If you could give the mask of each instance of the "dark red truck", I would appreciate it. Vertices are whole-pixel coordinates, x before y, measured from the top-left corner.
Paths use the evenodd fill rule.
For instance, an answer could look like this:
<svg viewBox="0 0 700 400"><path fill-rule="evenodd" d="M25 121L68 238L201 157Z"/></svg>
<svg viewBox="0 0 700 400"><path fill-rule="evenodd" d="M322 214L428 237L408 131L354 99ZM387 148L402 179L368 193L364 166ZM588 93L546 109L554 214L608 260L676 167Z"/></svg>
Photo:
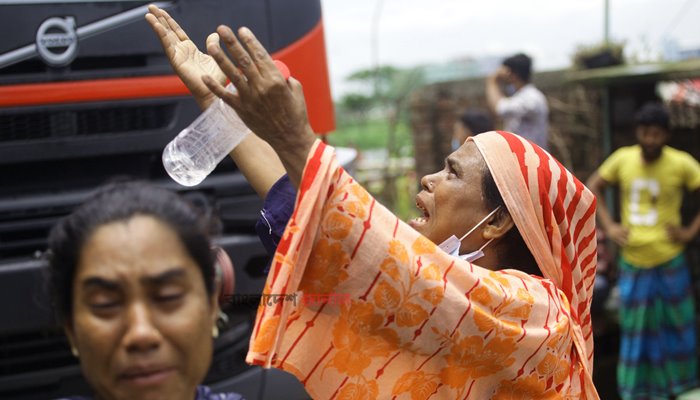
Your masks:
<svg viewBox="0 0 700 400"><path fill-rule="evenodd" d="M253 230L262 203L230 160L224 161L201 185L187 189L170 180L160 163L163 147L201 112L173 72L155 36L144 19L148 1L0 0L0 190L0 399L43 399L90 393L59 326L54 322L44 288L46 235L53 224L85 199L98 185L119 176L143 179L185 193L218 215L221 225L217 242L226 248L234 261L237 293L260 293L265 278L261 271L269 260ZM250 27L274 57L287 63L294 76L303 83L315 132L326 133L334 129L333 109L328 80L320 0L175 0L156 3L175 17L199 47L218 24ZM249 399L306 398L306 394L295 378L276 370L266 371L244 364L255 307L226 307L229 323L216 342L214 359L206 383L218 391L237 391Z"/></svg>

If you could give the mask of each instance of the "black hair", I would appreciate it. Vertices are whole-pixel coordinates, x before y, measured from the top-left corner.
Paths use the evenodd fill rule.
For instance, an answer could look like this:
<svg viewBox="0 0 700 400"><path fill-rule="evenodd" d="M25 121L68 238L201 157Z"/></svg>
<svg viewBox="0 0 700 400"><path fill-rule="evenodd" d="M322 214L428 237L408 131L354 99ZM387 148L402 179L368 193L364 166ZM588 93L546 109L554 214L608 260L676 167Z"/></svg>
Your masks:
<svg viewBox="0 0 700 400"><path fill-rule="evenodd" d="M670 124L670 119L668 113L661 103L653 102L647 102L637 111L634 117L634 121L637 126L647 126L656 125L666 130L669 130Z"/></svg>
<svg viewBox="0 0 700 400"><path fill-rule="evenodd" d="M510 69L513 73L525 82L529 82L531 74L532 61L530 57L522 53L517 54L512 56L505 59L502 64Z"/></svg>
<svg viewBox="0 0 700 400"><path fill-rule="evenodd" d="M512 227L503 237L501 241L507 247L507 251L499 252L499 264L515 268L532 275L543 276L534 257L527 246L516 225ZM500 205L499 211L495 214L498 218L509 212L489 169L486 165L484 169L482 183L482 192L486 207L491 211Z"/></svg>
<svg viewBox="0 0 700 400"><path fill-rule="evenodd" d="M212 296L214 289L214 257L211 250L208 229L208 223L197 210L174 192L141 182L122 182L108 184L100 188L93 196L54 226L49 234L47 255L49 263L48 276L49 289L56 316L61 323L72 321L73 281L83 246L93 232L102 225L120 221L126 221L137 215L147 215L155 218L171 227L201 271L207 293Z"/></svg>
<svg viewBox="0 0 700 400"><path fill-rule="evenodd" d="M477 134L494 130L494 125L491 116L486 112L482 110L468 110L461 115L459 119L464 126L468 128L473 134Z"/></svg>

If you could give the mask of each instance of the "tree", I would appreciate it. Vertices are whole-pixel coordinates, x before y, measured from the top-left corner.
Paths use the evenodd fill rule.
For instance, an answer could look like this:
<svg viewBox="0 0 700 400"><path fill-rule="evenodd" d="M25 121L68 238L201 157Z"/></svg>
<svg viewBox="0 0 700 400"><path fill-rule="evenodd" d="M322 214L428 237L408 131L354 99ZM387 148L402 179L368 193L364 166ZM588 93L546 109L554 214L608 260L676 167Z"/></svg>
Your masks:
<svg viewBox="0 0 700 400"><path fill-rule="evenodd" d="M365 119L367 112L372 108L374 101L372 97L356 93L350 93L345 95L341 98L340 105L343 109L345 111L352 115L354 119L361 121Z"/></svg>
<svg viewBox="0 0 700 400"><path fill-rule="evenodd" d="M391 160L398 155L398 147L396 143L397 128L405 111L406 102L411 92L423 83L422 70L418 68L402 69L387 65L374 68L359 70L346 77L346 81L360 83L360 93L352 93L344 96L343 103L347 110L363 110L361 113L364 118L371 108L377 109L385 115L387 123L387 138L386 147L388 158L384 171L384 188L381 196L384 204L391 208L393 207L396 197L395 179L391 170Z"/></svg>

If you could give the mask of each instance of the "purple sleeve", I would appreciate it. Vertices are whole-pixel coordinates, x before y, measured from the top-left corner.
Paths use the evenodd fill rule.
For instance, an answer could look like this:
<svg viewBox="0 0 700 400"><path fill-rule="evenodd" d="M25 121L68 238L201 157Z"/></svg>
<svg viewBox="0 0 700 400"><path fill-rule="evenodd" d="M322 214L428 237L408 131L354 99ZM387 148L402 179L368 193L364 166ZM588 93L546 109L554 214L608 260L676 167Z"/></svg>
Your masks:
<svg viewBox="0 0 700 400"><path fill-rule="evenodd" d="M201 385L197 387L195 393L194 400L246 400L240 394L234 393L213 393L209 387ZM92 397L74 396L63 398L55 400L92 400Z"/></svg>
<svg viewBox="0 0 700 400"><path fill-rule="evenodd" d="M263 245L271 257L275 251L294 209L296 198L296 190L285 173L270 189L264 201L263 207L260 217L255 226L256 231ZM264 272L267 273L270 268L269 263Z"/></svg>

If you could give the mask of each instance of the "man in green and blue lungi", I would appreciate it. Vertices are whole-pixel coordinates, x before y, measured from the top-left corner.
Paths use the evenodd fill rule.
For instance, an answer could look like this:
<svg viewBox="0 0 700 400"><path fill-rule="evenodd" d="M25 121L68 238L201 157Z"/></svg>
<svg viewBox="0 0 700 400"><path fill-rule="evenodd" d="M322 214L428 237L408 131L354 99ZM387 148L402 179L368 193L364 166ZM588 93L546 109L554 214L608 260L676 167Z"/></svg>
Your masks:
<svg viewBox="0 0 700 400"><path fill-rule="evenodd" d="M617 375L619 393L623 399L667 399L698 386L695 316L690 270L683 254L685 245L695 237L700 229L700 212L696 215L688 226L682 226L680 212L684 189L690 192L695 200L700 193L700 164L689 154L666 145L669 138L669 116L661 104L647 103L635 114L637 144L617 149L588 180L588 185L598 198L598 217L606 235L621 247L619 270L621 344ZM613 219L602 194L607 185L617 185L620 190L621 224Z"/></svg>

